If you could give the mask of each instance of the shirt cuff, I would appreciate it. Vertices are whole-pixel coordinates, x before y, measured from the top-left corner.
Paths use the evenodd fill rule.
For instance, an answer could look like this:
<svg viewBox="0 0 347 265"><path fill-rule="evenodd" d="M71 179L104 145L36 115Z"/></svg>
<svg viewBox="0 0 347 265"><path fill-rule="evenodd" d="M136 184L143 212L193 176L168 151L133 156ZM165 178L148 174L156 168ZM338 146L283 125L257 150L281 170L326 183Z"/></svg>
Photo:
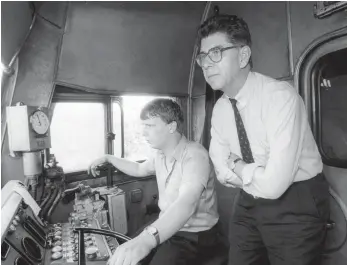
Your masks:
<svg viewBox="0 0 347 265"><path fill-rule="evenodd" d="M257 163L253 163L249 164L246 164L243 169L242 171L242 175L243 185L248 185L252 182L255 171L256 168L262 166Z"/></svg>

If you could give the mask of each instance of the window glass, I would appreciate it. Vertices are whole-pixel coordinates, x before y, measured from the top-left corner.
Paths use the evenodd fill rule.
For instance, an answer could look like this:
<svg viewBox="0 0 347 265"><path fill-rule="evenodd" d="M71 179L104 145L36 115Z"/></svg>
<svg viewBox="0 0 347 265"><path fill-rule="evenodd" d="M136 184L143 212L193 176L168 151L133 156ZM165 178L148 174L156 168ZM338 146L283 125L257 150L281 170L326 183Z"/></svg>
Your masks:
<svg viewBox="0 0 347 265"><path fill-rule="evenodd" d="M320 81L320 94L321 132L321 142L324 153L329 159L347 160L347 68L347 49L345 49L325 56L321 59L322 73Z"/></svg>
<svg viewBox="0 0 347 265"><path fill-rule="evenodd" d="M152 100L159 97L149 96L123 96L122 99L123 103L124 119L124 157L134 161L143 160L147 159L154 154L155 150L152 149L143 136L142 127L140 116L141 111L146 104Z"/></svg>
<svg viewBox="0 0 347 265"><path fill-rule="evenodd" d="M60 166L62 166L65 173L86 170L89 164L94 160L105 154L105 120L104 103L87 102L58 102L55 103L51 127L51 142L52 146L51 151L55 156Z"/></svg>

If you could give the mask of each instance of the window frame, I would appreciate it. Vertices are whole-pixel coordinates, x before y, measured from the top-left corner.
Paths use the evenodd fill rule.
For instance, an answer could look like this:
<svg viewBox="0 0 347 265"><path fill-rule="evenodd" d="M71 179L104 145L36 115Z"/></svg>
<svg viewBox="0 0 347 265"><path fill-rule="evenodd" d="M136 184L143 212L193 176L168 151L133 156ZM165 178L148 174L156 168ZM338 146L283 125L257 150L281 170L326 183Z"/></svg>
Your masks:
<svg viewBox="0 0 347 265"><path fill-rule="evenodd" d="M311 77L312 89L313 93L312 102L312 107L314 108L313 115L313 121L314 125L317 144L320 153L322 157L323 163L329 166L340 168L347 168L347 160L343 159L335 158L330 157L326 152L323 147L322 119L321 88L321 80L322 74L326 66L321 64L319 58L313 69Z"/></svg>
<svg viewBox="0 0 347 265"><path fill-rule="evenodd" d="M123 96L127 96L126 94L122 95L96 94L87 93L81 92L76 93L72 92L61 92L54 94L52 100L52 104L62 102L81 102L85 103L92 102L96 102L104 104L105 130L105 154L114 155L113 140L107 136L108 133L113 132L113 104L116 103L119 105L121 114L121 156L123 159L125 154L124 139L124 119ZM85 170L81 170L79 171L70 172L65 174L67 178L72 177L76 177L85 175L87 171ZM150 96L165 97L169 97L179 101L187 99L187 98L183 96L161 95L152 95ZM187 109L183 110L185 116L185 120L187 123L187 115L188 117ZM52 118L54 114L54 108L52 112ZM143 162L142 160L137 162ZM185 129L188 131L188 128ZM141 96L140 94L137 96Z"/></svg>
<svg viewBox="0 0 347 265"><path fill-rule="evenodd" d="M113 111L113 103L117 103L119 105L121 114L121 157L124 158L124 151L125 153L124 146L124 116L123 101L121 96L111 96L110 99L110 106L111 106L110 110L110 114L109 118L110 118L111 125L110 126L112 132L113 130L113 115L112 117ZM111 142L112 154L114 154L113 143L114 142Z"/></svg>
<svg viewBox="0 0 347 265"><path fill-rule="evenodd" d="M107 133L112 132L112 100L110 96L106 95L97 95L81 93L76 94L72 93L59 93L52 98L52 104L56 103L65 102L86 103L90 102L101 103L104 105L104 110L105 134L104 136L106 140L104 145L105 154L109 154L113 155L113 147L112 140L107 137ZM78 170L80 171L75 171L64 174L68 177L79 175L84 175L88 170ZM54 113L54 108L51 116L53 117Z"/></svg>
<svg viewBox="0 0 347 265"><path fill-rule="evenodd" d="M347 168L347 161L326 158L322 152L318 134L320 124L319 117L319 102L314 98L317 94L317 63L319 59L328 54L345 48L344 44L347 39L346 31L342 28L323 35L310 44L303 52L299 58L295 68L294 79L295 86L303 99L306 108L308 120L310 125L323 161L324 165L339 168Z"/></svg>

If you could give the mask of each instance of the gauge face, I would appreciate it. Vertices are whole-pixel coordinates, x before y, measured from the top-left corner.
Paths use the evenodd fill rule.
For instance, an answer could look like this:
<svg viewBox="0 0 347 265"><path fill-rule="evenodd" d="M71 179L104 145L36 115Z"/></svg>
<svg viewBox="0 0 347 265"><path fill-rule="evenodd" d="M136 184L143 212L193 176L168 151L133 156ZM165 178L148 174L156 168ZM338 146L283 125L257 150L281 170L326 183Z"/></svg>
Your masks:
<svg viewBox="0 0 347 265"><path fill-rule="evenodd" d="M45 134L48 130L50 125L49 120L46 114L43 112L39 110L33 113L30 117L30 122L32 126L32 128L36 133L41 135Z"/></svg>

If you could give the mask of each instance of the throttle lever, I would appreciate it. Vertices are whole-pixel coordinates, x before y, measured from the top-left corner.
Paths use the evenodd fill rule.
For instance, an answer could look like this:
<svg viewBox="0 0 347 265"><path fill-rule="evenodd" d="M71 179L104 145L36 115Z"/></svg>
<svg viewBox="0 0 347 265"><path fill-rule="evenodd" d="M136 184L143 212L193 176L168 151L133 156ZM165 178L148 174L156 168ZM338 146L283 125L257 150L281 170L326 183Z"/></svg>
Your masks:
<svg viewBox="0 0 347 265"><path fill-rule="evenodd" d="M75 195L77 192L81 192L82 190L82 186L80 185L76 186L75 188L67 189L62 193L62 201L64 204L68 204L70 202L75 199Z"/></svg>
<svg viewBox="0 0 347 265"><path fill-rule="evenodd" d="M100 171L100 175L101 177L101 172L104 172L103 176L105 173L107 177L107 187L109 187L109 188L113 186L113 173L117 170L116 167L113 166L113 164L107 162L102 164L101 164L96 167L96 171Z"/></svg>

